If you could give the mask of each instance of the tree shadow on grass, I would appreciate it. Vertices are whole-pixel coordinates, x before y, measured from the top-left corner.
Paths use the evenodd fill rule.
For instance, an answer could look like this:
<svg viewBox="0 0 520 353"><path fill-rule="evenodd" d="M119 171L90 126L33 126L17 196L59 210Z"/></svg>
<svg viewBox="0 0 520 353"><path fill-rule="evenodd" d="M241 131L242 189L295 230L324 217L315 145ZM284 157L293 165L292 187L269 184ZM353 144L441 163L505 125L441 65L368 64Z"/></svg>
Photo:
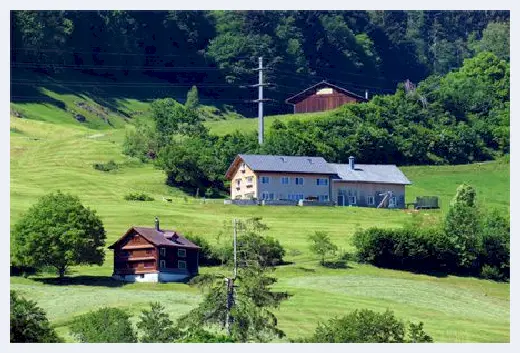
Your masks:
<svg viewBox="0 0 520 353"><path fill-rule="evenodd" d="M296 269L301 270L305 272L316 272L316 270L312 268L306 268L302 266L298 266L297 268L296 266Z"/></svg>
<svg viewBox="0 0 520 353"><path fill-rule="evenodd" d="M444 278L448 276L449 274L449 272L448 271L438 270L416 270L411 272L414 274L419 275L426 275L439 278ZM456 276L468 277L470 276L459 275Z"/></svg>
<svg viewBox="0 0 520 353"><path fill-rule="evenodd" d="M84 275L80 276L76 276L60 278L54 277L48 277L34 278L35 281L41 282L48 285L64 286L77 285L87 286L110 287L112 288L117 287L121 287L128 284L133 283L131 282L120 281L107 276L87 276Z"/></svg>

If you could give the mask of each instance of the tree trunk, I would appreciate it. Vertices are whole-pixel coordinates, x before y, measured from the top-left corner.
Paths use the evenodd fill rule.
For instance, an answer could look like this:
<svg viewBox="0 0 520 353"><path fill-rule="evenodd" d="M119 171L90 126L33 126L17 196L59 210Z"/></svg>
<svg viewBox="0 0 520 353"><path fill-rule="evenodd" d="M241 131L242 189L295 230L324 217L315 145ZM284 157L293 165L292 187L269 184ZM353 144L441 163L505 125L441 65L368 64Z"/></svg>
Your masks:
<svg viewBox="0 0 520 353"><path fill-rule="evenodd" d="M66 267L64 266L60 266L62 267L57 267L57 271L60 279L63 279L65 276Z"/></svg>

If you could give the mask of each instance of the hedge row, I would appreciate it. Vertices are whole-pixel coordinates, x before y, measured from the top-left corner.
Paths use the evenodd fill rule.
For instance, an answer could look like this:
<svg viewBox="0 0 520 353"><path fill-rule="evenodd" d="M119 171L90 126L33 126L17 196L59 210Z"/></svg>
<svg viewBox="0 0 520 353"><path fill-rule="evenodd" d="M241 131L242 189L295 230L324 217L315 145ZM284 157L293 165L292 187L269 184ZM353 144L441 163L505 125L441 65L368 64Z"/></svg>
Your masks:
<svg viewBox="0 0 520 353"><path fill-rule="evenodd" d="M481 276L489 279L504 280L509 278L509 234L497 232L482 232L478 237L477 248L473 250L478 254L477 260L469 267L463 267L459 265L464 250L457 247L453 238L449 237L443 229L435 228L417 228L389 229L372 228L365 230L357 231L354 236L354 245L357 249L357 256L359 261L369 263L379 267L409 270L422 273L440 272L445 273Z"/></svg>

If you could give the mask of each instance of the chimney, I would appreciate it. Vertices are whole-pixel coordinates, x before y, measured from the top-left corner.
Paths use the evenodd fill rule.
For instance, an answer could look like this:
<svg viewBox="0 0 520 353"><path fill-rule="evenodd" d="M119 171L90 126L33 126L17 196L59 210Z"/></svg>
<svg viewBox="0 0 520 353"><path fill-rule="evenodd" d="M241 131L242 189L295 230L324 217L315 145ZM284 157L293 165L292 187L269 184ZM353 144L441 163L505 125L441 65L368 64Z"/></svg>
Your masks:
<svg viewBox="0 0 520 353"><path fill-rule="evenodd" d="M349 159L349 168L350 170L354 170L355 168L355 158L352 156L350 156Z"/></svg>
<svg viewBox="0 0 520 353"><path fill-rule="evenodd" d="M368 90L365 90L365 99L368 100Z"/></svg>
<svg viewBox="0 0 520 353"><path fill-rule="evenodd" d="M155 228L158 232L160 230L159 223L159 218L157 217L155 217Z"/></svg>

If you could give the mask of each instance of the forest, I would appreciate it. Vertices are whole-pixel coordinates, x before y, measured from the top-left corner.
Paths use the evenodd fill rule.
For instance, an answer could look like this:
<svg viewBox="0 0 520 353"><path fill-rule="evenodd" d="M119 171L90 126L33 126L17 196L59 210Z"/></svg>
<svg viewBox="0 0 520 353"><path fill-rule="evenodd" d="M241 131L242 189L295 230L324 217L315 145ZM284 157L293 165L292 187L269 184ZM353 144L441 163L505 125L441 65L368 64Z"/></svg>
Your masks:
<svg viewBox="0 0 520 353"><path fill-rule="evenodd" d="M11 11L11 48L12 100L29 101L39 94L33 90L34 83L19 78L23 73L36 71L67 81L78 90L87 90L89 86L74 76L76 72L113 79L113 83L103 85L112 95L151 99L167 96L182 101L186 95L179 93L196 84L204 102L232 105L247 116L254 116L255 106L247 101L255 98L255 89L246 86L257 82L258 57L262 56L267 68L265 82L269 83L265 96L273 100L266 105L266 114L288 113L291 107L284 103L285 99L309 86L325 79L360 94L368 90L370 95L394 93L397 85L407 79L417 82L432 74L443 75L461 66L464 59L484 51L491 51L501 59L509 61L509 11ZM147 84L146 78L161 78L164 83Z"/></svg>

